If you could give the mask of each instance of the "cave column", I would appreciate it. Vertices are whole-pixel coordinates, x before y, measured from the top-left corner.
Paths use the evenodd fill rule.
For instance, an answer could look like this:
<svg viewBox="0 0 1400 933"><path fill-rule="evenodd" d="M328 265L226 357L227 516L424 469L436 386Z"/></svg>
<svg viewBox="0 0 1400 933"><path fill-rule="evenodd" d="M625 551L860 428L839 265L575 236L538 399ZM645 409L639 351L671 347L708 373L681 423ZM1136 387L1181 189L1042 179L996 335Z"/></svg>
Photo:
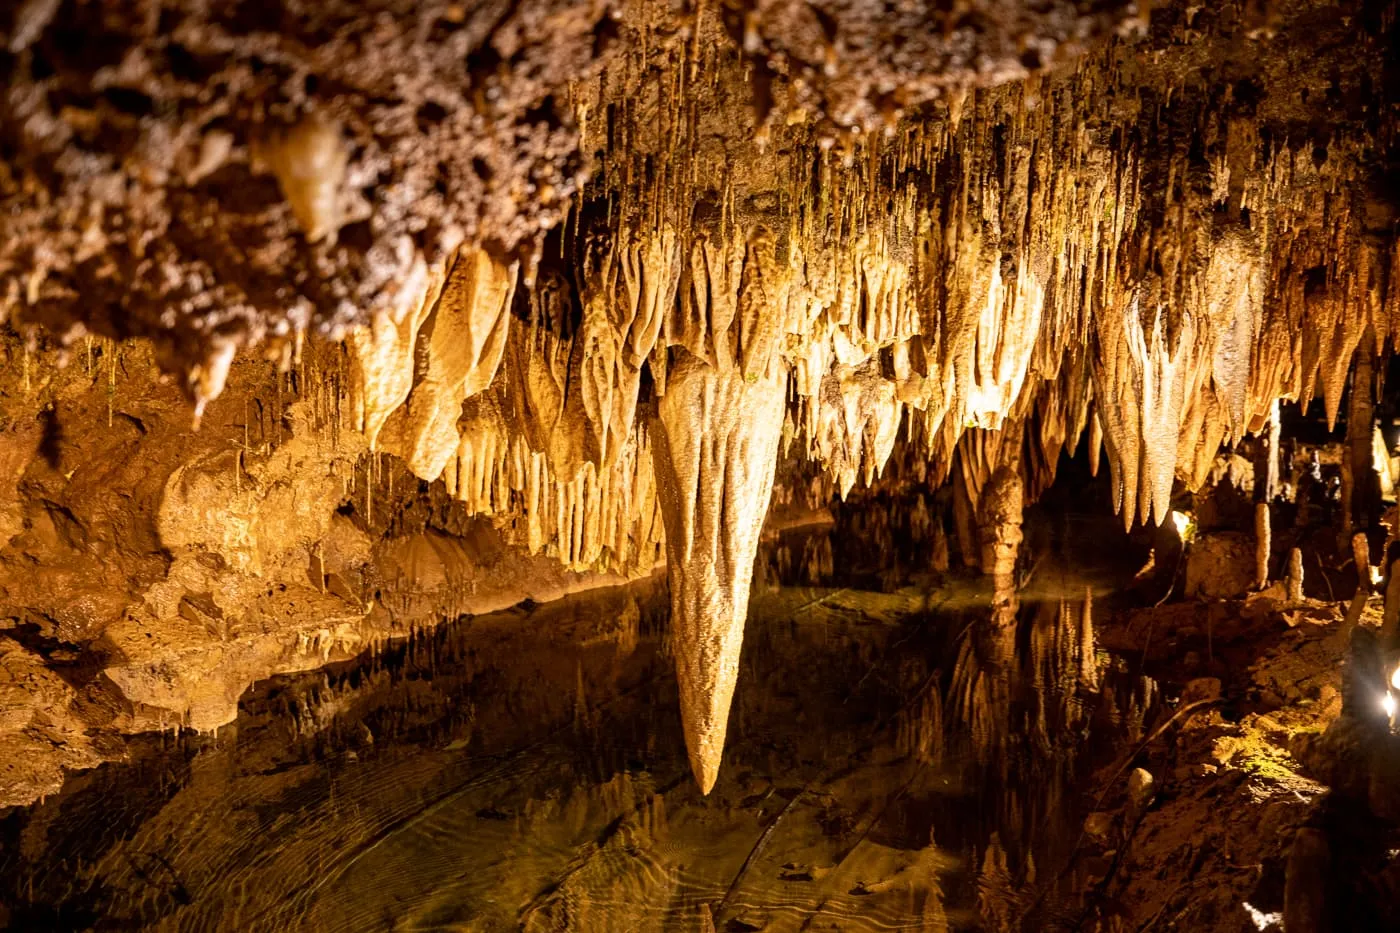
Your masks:
<svg viewBox="0 0 1400 933"><path fill-rule="evenodd" d="M1379 501L1379 479L1374 467L1373 445L1374 425L1374 364L1376 356L1376 342L1373 328L1368 325L1356 349L1347 419L1346 446L1342 472L1342 534L1348 539L1354 531L1366 531L1374 522Z"/></svg>
<svg viewBox="0 0 1400 933"><path fill-rule="evenodd" d="M1022 530L1024 491L1018 463L1001 465L993 474L982 494L979 511L978 533L982 551L982 573L991 577L993 585L993 622L1000 627L1014 627L1017 607L1015 571L1023 536Z"/></svg>

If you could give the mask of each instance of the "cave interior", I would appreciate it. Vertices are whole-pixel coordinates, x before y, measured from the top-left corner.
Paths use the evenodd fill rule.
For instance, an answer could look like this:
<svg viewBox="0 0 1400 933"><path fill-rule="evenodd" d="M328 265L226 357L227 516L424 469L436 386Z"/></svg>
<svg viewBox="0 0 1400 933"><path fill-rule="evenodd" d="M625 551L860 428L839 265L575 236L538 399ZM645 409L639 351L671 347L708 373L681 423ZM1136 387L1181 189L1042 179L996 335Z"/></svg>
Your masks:
<svg viewBox="0 0 1400 933"><path fill-rule="evenodd" d="M0 927L20 930L925 931L1327 933L1400 929L1400 9L1385 0L10 0L0 4L0 667Z"/></svg>

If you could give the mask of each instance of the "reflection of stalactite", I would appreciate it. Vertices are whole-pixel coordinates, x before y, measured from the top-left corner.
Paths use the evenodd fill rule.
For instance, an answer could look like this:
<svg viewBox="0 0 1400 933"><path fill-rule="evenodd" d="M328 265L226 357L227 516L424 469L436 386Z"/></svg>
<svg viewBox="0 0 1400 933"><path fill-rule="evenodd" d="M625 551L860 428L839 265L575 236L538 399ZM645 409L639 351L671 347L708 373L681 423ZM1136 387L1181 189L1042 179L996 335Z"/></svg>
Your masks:
<svg viewBox="0 0 1400 933"><path fill-rule="evenodd" d="M1007 863L1007 855L998 833L993 834L983 854L978 875L977 890L978 913L984 928L992 933L1012 933L1016 909L1016 887Z"/></svg>
<svg viewBox="0 0 1400 933"><path fill-rule="evenodd" d="M803 582L808 585L821 585L831 579L835 570L832 543L829 535L813 535L808 537L804 543L802 566L804 573Z"/></svg>
<svg viewBox="0 0 1400 933"><path fill-rule="evenodd" d="M929 547L929 568L938 573L944 573L949 569L950 563L948 540L941 518L935 518L933 522L931 543Z"/></svg>
<svg viewBox="0 0 1400 933"><path fill-rule="evenodd" d="M1091 587L1086 586L1080 617L1077 651L1079 663L1079 684L1081 689L1090 692L1096 691L1099 687L1097 658L1092 616L1093 606L1093 596Z"/></svg>
<svg viewBox="0 0 1400 933"><path fill-rule="evenodd" d="M911 905L911 912L919 917L921 930L927 933L947 933L951 928L944 904L945 896L939 879L941 855L932 839L930 845L922 850L913 868L914 878L920 878L923 882L914 890L923 889L923 905Z"/></svg>
<svg viewBox="0 0 1400 933"><path fill-rule="evenodd" d="M1099 690L1089 599L1083 603L1047 602L1032 604L1018 626L972 625L961 642L948 687L945 719L949 740L964 748L973 780L993 780L1008 788L1032 781L1043 790L1034 799L1033 812L1027 812L1013 794L1004 795L998 825L1003 831L1029 832L1064 803L1079 774L1083 737L1094 711L1089 695ZM1142 722L1156 699L1154 685L1142 680L1123 699L1129 736L1141 736ZM1121 719L1114 691L1102 691L1100 702L1110 713L1105 718L1117 729ZM917 754L918 721L911 719L905 730L903 749ZM1023 630L1023 650L1017 651L1018 628Z"/></svg>
<svg viewBox="0 0 1400 933"><path fill-rule="evenodd" d="M938 767L944 763L945 726L942 696L939 687L939 678L936 674L930 677L926 687L916 699L907 713L901 717L898 745L901 752L909 755L922 764Z"/></svg>
<svg viewBox="0 0 1400 933"><path fill-rule="evenodd" d="M1111 729L1117 729L1121 724L1121 716L1116 695L1113 691L1103 691L1101 695L1101 713L1104 720Z"/></svg>
<svg viewBox="0 0 1400 933"><path fill-rule="evenodd" d="M1100 677L1092 621L1092 592L1086 588L1082 602L1065 600L1028 602L1015 625L1001 628L973 619L959 645L944 704L947 735L955 751L943 757L943 766L959 761L966 781L1000 787L991 825L996 834L985 850L976 852L979 919L985 929L1019 930L1032 903L1044 905L1034 856L1057 844L1041 832L1074 804L1086 768L1099 763L1084 736L1105 730L1115 746L1139 742L1161 699L1151 678L1127 676L1111 668ZM919 716L928 716L929 704L913 707L901 730L901 751L918 756Z"/></svg>
<svg viewBox="0 0 1400 933"><path fill-rule="evenodd" d="M965 735L975 759L979 764L1004 763L1003 751L1010 733L1011 694L1014 657L1015 625L999 625L986 630L971 631L962 643L953 669L947 706L952 721L957 723Z"/></svg>
<svg viewBox="0 0 1400 933"><path fill-rule="evenodd" d="M1124 730L1130 742L1137 742L1142 738L1145 722L1157 696L1156 682L1151 678L1143 676L1139 679L1129 698L1128 705L1123 715Z"/></svg>

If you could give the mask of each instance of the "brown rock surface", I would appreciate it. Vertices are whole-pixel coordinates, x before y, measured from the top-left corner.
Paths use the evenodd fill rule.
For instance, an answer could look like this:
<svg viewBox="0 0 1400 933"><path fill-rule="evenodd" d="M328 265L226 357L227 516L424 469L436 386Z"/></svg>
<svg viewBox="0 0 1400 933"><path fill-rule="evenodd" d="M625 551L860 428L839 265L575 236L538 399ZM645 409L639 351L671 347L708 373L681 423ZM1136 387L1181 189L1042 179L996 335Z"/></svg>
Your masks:
<svg viewBox="0 0 1400 933"><path fill-rule="evenodd" d="M1242 596L1255 585L1255 542L1244 533L1218 532L1200 536L1189 544L1185 575L1185 595L1204 598L1222 598Z"/></svg>

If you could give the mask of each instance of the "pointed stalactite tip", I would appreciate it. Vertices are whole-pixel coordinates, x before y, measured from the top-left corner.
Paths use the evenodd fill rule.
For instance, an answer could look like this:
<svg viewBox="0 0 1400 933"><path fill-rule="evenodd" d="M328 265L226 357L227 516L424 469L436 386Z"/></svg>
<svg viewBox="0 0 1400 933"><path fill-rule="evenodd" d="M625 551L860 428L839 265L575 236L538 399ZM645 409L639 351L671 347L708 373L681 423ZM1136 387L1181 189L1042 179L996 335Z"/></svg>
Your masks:
<svg viewBox="0 0 1400 933"><path fill-rule="evenodd" d="M703 796L708 796L713 789L717 781L722 752L707 750L702 753L691 753L690 760L692 772Z"/></svg>
<svg viewBox="0 0 1400 933"><path fill-rule="evenodd" d="M716 721L713 698L706 698L703 702L710 708L709 715L698 715L683 699L681 711L684 736L690 768L702 795L708 796L717 782L725 745L729 707L728 699L723 702L723 716Z"/></svg>

